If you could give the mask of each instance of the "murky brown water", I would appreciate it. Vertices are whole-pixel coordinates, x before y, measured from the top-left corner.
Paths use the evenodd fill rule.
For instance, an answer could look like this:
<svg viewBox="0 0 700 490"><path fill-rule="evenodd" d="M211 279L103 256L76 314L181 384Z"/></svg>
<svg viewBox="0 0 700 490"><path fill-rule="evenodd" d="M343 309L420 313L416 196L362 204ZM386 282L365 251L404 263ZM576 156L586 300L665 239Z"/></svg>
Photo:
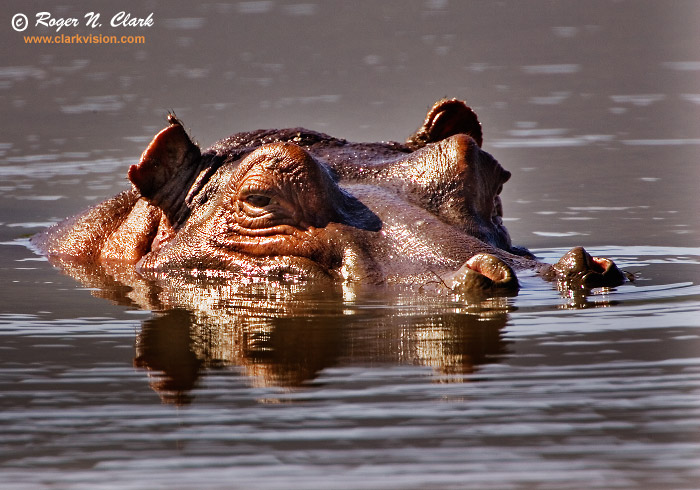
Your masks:
<svg viewBox="0 0 700 490"><path fill-rule="evenodd" d="M0 274L0 479L4 488L601 488L700 488L700 166L700 1L468 2L433 0L424 2L192 2L77 3L5 2L0 21L3 57L0 66ZM26 247L28 235L126 187L125 173L173 109L204 147L235 131L300 125L352 140L401 140L419 125L427 107L443 95L464 98L475 108L484 126L486 148L514 175L503 193L507 225L515 241L551 261L578 243L638 274L637 282L586 297L562 296L549 285L529 277L519 297L475 304L456 296L389 290L184 282L167 288L142 281L83 285L57 271ZM104 28L62 28L64 34L144 35L144 45L26 45L23 36L56 34L34 26L35 14L45 10L62 19L100 12ZM153 28L108 28L109 19L120 10L155 19ZM26 14L30 24L25 32L14 32L10 23L17 12Z"/></svg>

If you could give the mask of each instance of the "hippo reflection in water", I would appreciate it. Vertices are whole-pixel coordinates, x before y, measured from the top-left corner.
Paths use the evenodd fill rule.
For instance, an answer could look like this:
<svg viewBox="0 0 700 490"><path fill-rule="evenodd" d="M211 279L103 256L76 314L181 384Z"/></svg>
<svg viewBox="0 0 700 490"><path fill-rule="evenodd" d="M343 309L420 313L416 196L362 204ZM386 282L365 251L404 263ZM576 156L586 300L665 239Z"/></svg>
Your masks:
<svg viewBox="0 0 700 490"><path fill-rule="evenodd" d="M248 284L217 278L203 281L199 278L181 277L159 284L157 292L138 280L131 282L132 291L116 284L93 282L99 289L100 295L120 304L128 304L129 299L154 312L153 316L144 321L136 338L134 365L146 371L151 385L165 403L188 404L196 395L194 391L201 379L214 371L234 367L247 383L260 387L304 388L325 377L327 368L364 372L370 366L385 365L423 366L431 368L431 379L436 382L469 382L482 365L496 363L510 356L510 341L502 336L511 311L506 298L491 298L455 312L454 304L447 294L426 295L420 290L403 290L401 295L382 295L382 304L393 313L407 302L414 305L408 315L370 312L362 306L367 298L376 298L374 292L359 287L359 304L348 300L346 289L357 290L351 286L324 288L309 283L270 286L264 283ZM202 282L206 283L206 294L202 294Z"/></svg>
<svg viewBox="0 0 700 490"><path fill-rule="evenodd" d="M264 130L235 134L202 151L193 143L174 114L168 117L169 126L156 135L138 162L127 170L132 188L33 237L33 243L51 258L76 264L131 265L142 275L181 273L291 281L332 281L365 283L442 284L456 291L501 295L517 293L519 286L514 270L532 270L547 280L556 280L568 287L618 286L626 277L610 260L593 257L580 247L566 254L556 265L539 262L526 249L514 246L502 220L501 188L511 175L482 146L482 129L475 113L462 102L455 99L436 102L420 128L403 143L353 143L304 129Z"/></svg>

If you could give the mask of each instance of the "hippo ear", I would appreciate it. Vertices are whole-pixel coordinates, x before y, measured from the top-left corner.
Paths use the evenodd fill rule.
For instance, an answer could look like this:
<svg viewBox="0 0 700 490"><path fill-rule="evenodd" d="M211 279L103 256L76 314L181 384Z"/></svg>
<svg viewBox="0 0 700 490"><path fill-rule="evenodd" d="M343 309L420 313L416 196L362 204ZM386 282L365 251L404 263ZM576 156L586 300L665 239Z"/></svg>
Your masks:
<svg viewBox="0 0 700 490"><path fill-rule="evenodd" d="M199 148L192 143L179 120L172 113L168 118L170 125L157 134L143 153L139 163L130 167L128 173L129 179L142 196L152 199L174 179L181 180L182 174L190 174L189 167L200 158Z"/></svg>
<svg viewBox="0 0 700 490"><path fill-rule="evenodd" d="M444 99L435 103L427 115L424 123L414 134L407 139L406 145L414 151L430 143L436 142L457 134L468 134L473 138L480 148L483 142L483 136L481 126L474 111L463 102L457 99Z"/></svg>
<svg viewBox="0 0 700 490"><path fill-rule="evenodd" d="M198 173L201 161L201 154L199 148L190 140L181 123L172 113L168 118L170 125L157 134L143 153L139 163L131 166L127 174L135 189L152 204L160 208L174 227L185 217L187 212L186 197Z"/></svg>

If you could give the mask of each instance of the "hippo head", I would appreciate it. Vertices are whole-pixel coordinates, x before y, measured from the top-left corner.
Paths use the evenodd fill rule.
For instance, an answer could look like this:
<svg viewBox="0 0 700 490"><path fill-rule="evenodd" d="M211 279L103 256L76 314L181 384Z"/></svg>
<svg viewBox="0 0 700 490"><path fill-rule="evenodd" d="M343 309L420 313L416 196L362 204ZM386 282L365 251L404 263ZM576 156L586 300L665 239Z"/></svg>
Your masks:
<svg viewBox="0 0 700 490"><path fill-rule="evenodd" d="M405 143L355 143L300 128L237 133L202 152L191 140L179 119L170 114L168 127L159 132L127 175L133 188L46 232L34 242L50 256L70 257L73 261L132 264L142 274L181 273L275 279L324 278L342 281L424 283L435 280L452 289L517 291L519 285L512 268L529 268L552 276L583 277L595 262L586 254L557 268L538 263L527 250L514 247L502 221L501 189L511 175L489 154L482 149L483 134L475 113L460 100L441 100L429 111L423 124Z"/></svg>
<svg viewBox="0 0 700 490"><path fill-rule="evenodd" d="M481 149L481 128L474 113L460 101L442 101L429 112L424 125L404 144L355 144L304 130L289 130L233 136L203 153L192 143L179 120L171 115L170 124L154 138L137 165L130 167L128 175L137 193L163 213L156 230L146 230L155 237L138 262L140 271L187 270L243 273L247 276L326 276L380 282L388 279L445 272L457 268L477 252L497 250L511 252L510 238L502 222L502 208L499 194L510 175L494 158Z"/></svg>

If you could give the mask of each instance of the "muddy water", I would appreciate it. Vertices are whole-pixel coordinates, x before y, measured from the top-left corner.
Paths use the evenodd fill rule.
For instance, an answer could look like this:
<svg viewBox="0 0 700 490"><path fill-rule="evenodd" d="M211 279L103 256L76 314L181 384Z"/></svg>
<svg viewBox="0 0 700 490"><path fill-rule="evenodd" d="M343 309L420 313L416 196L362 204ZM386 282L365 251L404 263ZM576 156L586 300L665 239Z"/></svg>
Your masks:
<svg viewBox="0 0 700 490"><path fill-rule="evenodd" d="M191 2L77 3L5 2L2 17L0 176L0 477L5 488L351 488L697 488L700 484L700 211L698 200L700 133L699 2L432 2ZM300 125L353 140L400 140L416 128L431 103L443 96L463 97L475 108L484 126L486 148L514 175L503 193L507 225L514 239L550 262L578 243L636 273L637 282L587 295L562 293L530 277L518 298L477 302L463 297L402 290L218 283L153 284L137 277L83 284L57 271L27 248L27 237L59 219L126 188L125 173L173 109L204 147L234 131ZM34 26L36 13L49 10L54 18L79 18L81 27L62 27L60 34L143 35L146 44L26 44L23 35L55 35L55 29ZM124 8L134 18L154 18L152 27L109 27L110 18ZM16 13L28 15L29 28L17 33L10 25ZM102 28L84 27L87 12L101 13Z"/></svg>

